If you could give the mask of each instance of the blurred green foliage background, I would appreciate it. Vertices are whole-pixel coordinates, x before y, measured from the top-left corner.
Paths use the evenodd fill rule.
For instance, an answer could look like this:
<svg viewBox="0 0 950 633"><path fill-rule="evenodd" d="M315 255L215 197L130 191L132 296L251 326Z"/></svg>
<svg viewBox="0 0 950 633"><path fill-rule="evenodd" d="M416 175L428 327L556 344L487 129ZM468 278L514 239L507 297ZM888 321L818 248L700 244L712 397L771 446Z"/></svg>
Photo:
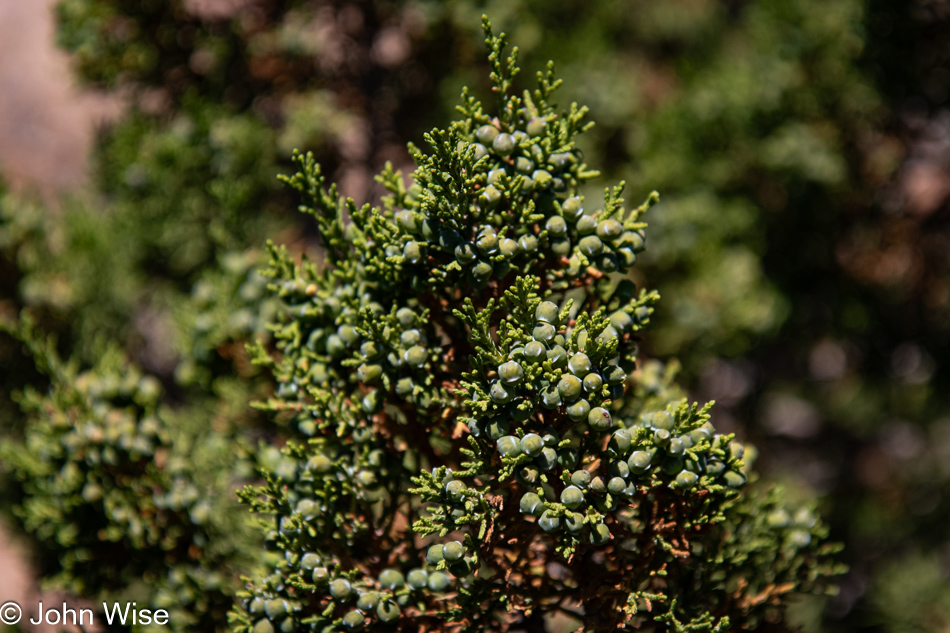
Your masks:
<svg viewBox="0 0 950 633"><path fill-rule="evenodd" d="M365 202L382 193L369 177L387 160L406 166L405 144L450 116L462 85L487 88L478 17L484 12L519 45L526 69L555 58L568 99L588 104L598 124L582 148L613 178L627 180L630 200L659 189L662 201L651 213L648 251L635 281L664 295L642 347L646 358L680 359L683 383L697 399L715 399L714 424L760 446L759 469L806 497L816 495L851 568L835 598L800 604L794 615L807 631L932 631L950 628L950 111L950 4L944 0L696 0L580 2L576 0L428 1L249 0L241 2L64 0L58 5L59 37L83 82L116 92L126 105L123 115L99 135L90 187L54 203L20 194L0 197L0 287L6 315L28 306L42 329L57 333L60 352L95 367L106 340L162 381L175 419L188 420L209 409L228 423L206 433L235 433L248 440L280 436L245 405L270 387L248 362L242 343L260 335L270 313L256 269L267 237L310 249L315 233L294 213L295 199L277 184L294 148L313 150L348 195ZM0 341L1 431L15 440L25 429L10 394L37 377L15 343ZM60 562L44 560L40 572L53 577ZM7 510L22 494L8 481ZM201 474L212 488L220 475Z"/></svg>

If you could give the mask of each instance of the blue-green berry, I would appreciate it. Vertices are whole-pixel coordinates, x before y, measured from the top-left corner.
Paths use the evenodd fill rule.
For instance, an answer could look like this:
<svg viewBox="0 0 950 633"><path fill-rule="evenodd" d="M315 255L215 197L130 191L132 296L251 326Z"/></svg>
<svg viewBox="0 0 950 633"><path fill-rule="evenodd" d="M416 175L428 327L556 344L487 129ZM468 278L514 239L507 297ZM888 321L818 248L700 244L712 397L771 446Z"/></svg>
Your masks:
<svg viewBox="0 0 950 633"><path fill-rule="evenodd" d="M399 606L395 602L390 599L380 603L376 610L377 617L384 623L392 622L399 618L401 611Z"/></svg>
<svg viewBox="0 0 950 633"><path fill-rule="evenodd" d="M335 599L340 601L344 600L350 596L352 589L350 582L343 578L339 578L330 583L329 590L330 595Z"/></svg>
<svg viewBox="0 0 950 633"><path fill-rule="evenodd" d="M651 461L651 454L645 451L636 451L627 459L627 464L630 471L636 474L640 474L644 472L649 468Z"/></svg>
<svg viewBox="0 0 950 633"><path fill-rule="evenodd" d="M567 407L566 412L569 418L574 421L579 421L583 420L589 416L591 409L587 399L580 399Z"/></svg>
<svg viewBox="0 0 950 633"><path fill-rule="evenodd" d="M516 145L515 140L511 135L504 133L500 133L494 137L491 144L495 152L502 156L506 156L510 154L514 151Z"/></svg>
<svg viewBox="0 0 950 633"><path fill-rule="evenodd" d="M486 145L491 144L500 132L497 127L490 125L483 125L476 130L475 135L478 141Z"/></svg>
<svg viewBox="0 0 950 633"><path fill-rule="evenodd" d="M580 488L573 486L569 486L563 490L560 496L561 503L571 509L575 509L584 503L584 495Z"/></svg>
<svg viewBox="0 0 950 633"><path fill-rule="evenodd" d="M465 549L461 542L455 541L451 541L443 545L442 553L444 560L451 563L461 560L465 554Z"/></svg>
<svg viewBox="0 0 950 633"><path fill-rule="evenodd" d="M610 413L602 407L596 407L589 410L589 414L586 416L591 427L591 428L601 432L606 432L612 428L612 419Z"/></svg>
<svg viewBox="0 0 950 633"><path fill-rule="evenodd" d="M560 216L552 216L545 222L545 228L551 237L564 237L567 233L567 225L564 219Z"/></svg>
<svg viewBox="0 0 950 633"><path fill-rule="evenodd" d="M508 361L498 367L498 374L500 379L505 383L512 384L520 382L524 376L523 370L520 364L514 361Z"/></svg>
<svg viewBox="0 0 950 633"><path fill-rule="evenodd" d="M393 590L403 587L405 584L405 579L403 575L400 571L393 569L385 569L380 574L378 579L380 584L384 587Z"/></svg>
<svg viewBox="0 0 950 633"><path fill-rule="evenodd" d="M575 375L566 374L559 380L557 388L563 399L567 401L572 401L576 399L580 396L582 388L582 383Z"/></svg>
<svg viewBox="0 0 950 633"><path fill-rule="evenodd" d="M375 608L379 603L380 599L378 593L371 591L361 594L359 597L356 604L357 608L365 613ZM422 571L421 569L416 571Z"/></svg>
<svg viewBox="0 0 950 633"><path fill-rule="evenodd" d="M586 375L583 380L583 387L585 391L590 394L599 394L603 385L603 380L599 374L593 372Z"/></svg>
<svg viewBox="0 0 950 633"><path fill-rule="evenodd" d="M426 554L426 562L431 565L436 565L443 560L442 545L440 544L433 544L428 547Z"/></svg>
<svg viewBox="0 0 950 633"><path fill-rule="evenodd" d="M500 381L494 381L490 387L489 394L493 402L497 404L505 404L511 401L512 396Z"/></svg>
<svg viewBox="0 0 950 633"><path fill-rule="evenodd" d="M605 524L602 523L595 525L591 531L590 538L591 545L602 545L607 543L610 539L611 535L608 527Z"/></svg>
<svg viewBox="0 0 950 633"><path fill-rule="evenodd" d="M538 495L529 491L521 497L520 504L520 510L522 514L535 515L543 510L544 506L542 501Z"/></svg>
<svg viewBox="0 0 950 633"><path fill-rule="evenodd" d="M356 630L357 629L362 629L365 623L364 615L358 611L349 611L343 618L343 623L347 628Z"/></svg>
<svg viewBox="0 0 950 633"><path fill-rule="evenodd" d="M252 633L274 633L274 629L272 624L269 620L265 619L258 620L253 629Z"/></svg>
<svg viewBox="0 0 950 633"><path fill-rule="evenodd" d="M532 334L533 338L544 343L551 343L556 335L556 329L550 323L541 323L533 329Z"/></svg>
<svg viewBox="0 0 950 633"><path fill-rule="evenodd" d="M529 341L524 348L524 354L526 359L533 362L539 362L545 359L547 350L545 348L543 344L537 341Z"/></svg>
<svg viewBox="0 0 950 633"><path fill-rule="evenodd" d="M555 344L551 349L547 350L546 355L547 359L551 361L554 368L562 368L567 365L568 357L566 350L559 344Z"/></svg>
<svg viewBox="0 0 950 633"><path fill-rule="evenodd" d="M513 457L521 454L521 447L519 438L512 436L504 436L497 440L496 445L502 456L509 456Z"/></svg>
<svg viewBox="0 0 950 633"><path fill-rule="evenodd" d="M428 586L431 591L442 592L447 590L451 584L451 578L446 574L439 571L434 571L429 575Z"/></svg>
<svg viewBox="0 0 950 633"><path fill-rule="evenodd" d="M427 586L429 577L429 574L423 569L417 568L410 571L407 575L407 584L414 589L421 589Z"/></svg>
<svg viewBox="0 0 950 633"><path fill-rule="evenodd" d="M534 433L530 433L521 438L520 444L522 452L533 457L539 455L544 447L543 439L538 435Z"/></svg>
<svg viewBox="0 0 950 633"><path fill-rule="evenodd" d="M623 478L619 476L614 476L609 480L607 484L607 488L610 493L618 495L623 493L627 486L627 482Z"/></svg>
<svg viewBox="0 0 950 633"><path fill-rule="evenodd" d="M592 370L592 364L587 354L580 352L571 357L568 364L568 367L572 374L579 377L588 375Z"/></svg>
<svg viewBox="0 0 950 633"><path fill-rule="evenodd" d="M678 487L683 488L692 488L698 481L698 477L696 473L685 470L677 474L675 481Z"/></svg>
<svg viewBox="0 0 950 633"><path fill-rule="evenodd" d="M454 480L447 483L445 487L446 494L449 499L454 502L461 502L465 497L464 493L466 489L465 483L457 480Z"/></svg>
<svg viewBox="0 0 950 633"><path fill-rule="evenodd" d="M548 533L554 532L560 529L561 525L561 521L560 517L552 514L551 511L545 511L538 520L538 524L542 530Z"/></svg>
<svg viewBox="0 0 950 633"><path fill-rule="evenodd" d="M582 489L586 488L591 484L592 476L587 470L579 470L572 473L571 477L570 477L572 484Z"/></svg>

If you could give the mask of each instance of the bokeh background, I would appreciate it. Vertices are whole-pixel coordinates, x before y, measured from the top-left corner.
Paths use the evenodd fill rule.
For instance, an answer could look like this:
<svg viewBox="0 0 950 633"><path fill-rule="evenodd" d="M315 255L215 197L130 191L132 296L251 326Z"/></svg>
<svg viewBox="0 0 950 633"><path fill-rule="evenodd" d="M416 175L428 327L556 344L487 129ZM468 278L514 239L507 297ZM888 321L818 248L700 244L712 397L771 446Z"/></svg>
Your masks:
<svg viewBox="0 0 950 633"><path fill-rule="evenodd" d="M716 399L715 424L757 445L762 479L783 482L796 498L816 498L849 567L836 597L799 601L789 616L807 631L950 631L950 35L950 3L943 0L624 0L366 1L298 0L0 0L0 311L10 316L27 306L64 355L91 366L111 344L161 381L170 404L185 417L211 411L218 431L254 438L266 433L248 403L270 386L245 360L243 342L262 335L270 311L254 271L267 238L311 250L316 236L275 175L288 172L293 148L312 150L345 192L361 203L380 196L371 176L388 160L405 169L410 162L404 145L451 117L463 84L484 95L488 84L478 17L484 12L520 47L527 80L551 58L565 81L559 100L587 104L597 125L582 146L588 163L604 167L599 187L622 178L634 203L656 188L662 200L651 212L648 248L635 279L663 296L642 356L680 363L680 380L694 399ZM2 467L4 529L5 593L24 595L58 572L55 557L34 546L11 509L24 493ZM23 424L12 394L42 379L12 340L0 342L0 434L22 436Z"/></svg>

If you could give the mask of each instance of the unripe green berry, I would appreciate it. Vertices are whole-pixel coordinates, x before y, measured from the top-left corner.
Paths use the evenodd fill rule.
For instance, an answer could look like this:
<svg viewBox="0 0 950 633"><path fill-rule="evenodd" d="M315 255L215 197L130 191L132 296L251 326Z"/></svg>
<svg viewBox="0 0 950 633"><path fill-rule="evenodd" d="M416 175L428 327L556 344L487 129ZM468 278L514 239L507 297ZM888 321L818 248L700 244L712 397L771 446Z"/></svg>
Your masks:
<svg viewBox="0 0 950 633"><path fill-rule="evenodd" d="M578 243L578 250L589 258L600 254L603 250L603 243L596 235L589 235L582 238Z"/></svg>
<svg viewBox="0 0 950 633"><path fill-rule="evenodd" d="M544 447L544 443L541 437L534 433L530 433L521 438L520 444L522 452L533 457L539 455Z"/></svg>
<svg viewBox="0 0 950 633"><path fill-rule="evenodd" d="M571 357L568 364L569 370L576 376L585 376L592 371L592 364L588 356L584 352L579 352Z"/></svg>
<svg viewBox="0 0 950 633"><path fill-rule="evenodd" d="M535 320L542 323L557 324L559 321L559 310L558 305L550 301L542 301L537 307L535 311Z"/></svg>
<svg viewBox="0 0 950 633"><path fill-rule="evenodd" d="M618 476L625 479L629 476L630 472L629 468L625 460L617 459L610 462L608 466L608 473L612 476Z"/></svg>
<svg viewBox="0 0 950 633"><path fill-rule="evenodd" d="M384 587L393 590L403 587L405 584L405 579L403 575L400 571L393 569L384 569L379 576L379 583Z"/></svg>
<svg viewBox="0 0 950 633"><path fill-rule="evenodd" d="M357 608L365 613L375 608L379 603L380 599L378 593L371 591L361 594L359 597L356 604ZM421 569L416 571L422 571Z"/></svg>
<svg viewBox="0 0 950 633"><path fill-rule="evenodd" d="M683 455L685 451L685 447L680 437L671 439L667 447L667 452L671 455L675 456L679 456Z"/></svg>
<svg viewBox="0 0 950 633"><path fill-rule="evenodd" d="M549 511L545 511L538 520L538 524L542 530L548 533L554 532L560 529L561 525L561 521L560 517L554 515Z"/></svg>
<svg viewBox="0 0 950 633"><path fill-rule="evenodd" d="M678 487L683 488L692 488L698 482L698 476L694 473L687 470L683 470L677 475L675 481Z"/></svg>
<svg viewBox="0 0 950 633"><path fill-rule="evenodd" d="M607 488L610 493L617 495L621 494L626 489L627 483L623 478L619 476L615 476L610 479L607 484Z"/></svg>
<svg viewBox="0 0 950 633"><path fill-rule="evenodd" d="M339 578L330 583L329 590L330 595L335 599L340 601L344 600L350 596L352 589L350 582L343 578Z"/></svg>
<svg viewBox="0 0 950 633"><path fill-rule="evenodd" d="M555 387L549 385L542 390L541 395L541 405L548 409L554 409L562 404L562 398L559 390Z"/></svg>
<svg viewBox="0 0 950 633"><path fill-rule="evenodd" d="M435 571L428 575L428 586L430 590L437 592L443 592L450 586L451 582L449 576L439 571Z"/></svg>
<svg viewBox="0 0 950 633"><path fill-rule="evenodd" d="M592 476L587 470L579 470L572 473L570 480L571 479L572 484L582 489L586 488L591 484Z"/></svg>
<svg viewBox="0 0 950 633"><path fill-rule="evenodd" d="M404 245L403 252L403 256L411 263L419 263L422 259L422 252L420 242L410 241Z"/></svg>
<svg viewBox="0 0 950 633"><path fill-rule="evenodd" d="M706 468L706 473L711 476L715 477L721 475L725 470L725 464L721 460L713 458L707 461Z"/></svg>
<svg viewBox="0 0 950 633"><path fill-rule="evenodd" d="M582 531L584 527L585 517L582 513L574 512L564 517L565 526L571 534L576 534Z"/></svg>
<svg viewBox="0 0 950 633"><path fill-rule="evenodd" d="M447 483L445 487L446 494L449 499L454 502L461 502L465 497L464 493L466 489L465 483L457 480L454 480Z"/></svg>
<svg viewBox="0 0 950 633"><path fill-rule="evenodd" d="M524 355L527 360L534 362L540 362L546 358L546 350L543 344L537 341L529 341L524 348Z"/></svg>
<svg viewBox="0 0 950 633"><path fill-rule="evenodd" d="M561 503L571 509L575 509L584 503L584 495L580 488L573 486L569 486L563 490L560 496Z"/></svg>
<svg viewBox="0 0 950 633"><path fill-rule="evenodd" d="M502 456L509 456L513 457L521 454L521 447L519 439L514 436L505 436L498 439L496 443L498 449Z"/></svg>
<svg viewBox="0 0 950 633"><path fill-rule="evenodd" d="M485 255L491 255L498 251L498 238L493 228L489 227L484 227L479 233L476 239L475 245L479 252Z"/></svg>
<svg viewBox="0 0 950 633"><path fill-rule="evenodd" d="M550 244L552 253L560 257L565 257L570 254L572 246L571 240L566 237L556 237L551 240Z"/></svg>
<svg viewBox="0 0 950 633"><path fill-rule="evenodd" d="M564 237L567 233L567 225L564 219L560 216L552 216L546 221L545 228L551 237Z"/></svg>
<svg viewBox="0 0 950 633"><path fill-rule="evenodd" d="M625 429L619 429L612 434L609 447L615 455L621 456L626 455L630 448L632 443L632 438L629 430Z"/></svg>
<svg viewBox="0 0 950 633"><path fill-rule="evenodd" d="M416 345L409 348L405 353L404 358L407 364L414 367L422 367L426 362L428 355L426 348L418 345Z"/></svg>
<svg viewBox="0 0 950 633"><path fill-rule="evenodd" d="M452 563L447 566L448 571L453 575L459 578L465 577L471 574L474 569L474 566L472 562L469 558L465 558L465 559Z"/></svg>
<svg viewBox="0 0 950 633"><path fill-rule="evenodd" d="M590 394L599 394L603 385L603 380L599 374L592 372L584 376L583 385L584 391Z"/></svg>
<svg viewBox="0 0 950 633"><path fill-rule="evenodd" d="M357 370L357 380L366 384L370 384L379 379L382 374L383 369L381 365L373 364L368 365L364 363L359 366Z"/></svg>
<svg viewBox="0 0 950 633"><path fill-rule="evenodd" d="M281 618L287 614L288 610L288 605L283 599L273 599L271 600L267 600L265 604L265 613L270 620L275 620Z"/></svg>
<svg viewBox="0 0 950 633"><path fill-rule="evenodd" d="M359 629L363 628L365 622L363 614L358 611L349 611L343 618L343 623L347 628L354 629Z"/></svg>
<svg viewBox="0 0 950 633"><path fill-rule="evenodd" d="M527 487L533 487L538 481L540 474L539 469L532 465L524 465L519 468L516 475L519 482Z"/></svg>
<svg viewBox="0 0 950 633"><path fill-rule="evenodd" d="M477 140L482 143L487 145L492 143L499 134L498 128L492 125L485 125L478 128L475 133Z"/></svg>
<svg viewBox="0 0 950 633"><path fill-rule="evenodd" d="M523 370L520 364L514 361L508 361L498 367L498 375L501 380L506 383L512 384L520 382L524 376Z"/></svg>
<svg viewBox="0 0 950 633"><path fill-rule="evenodd" d="M561 205L563 216L572 220L576 220L582 216L583 212L583 208L581 198L576 196L573 196L566 199Z"/></svg>
<svg viewBox="0 0 950 633"><path fill-rule="evenodd" d="M559 380L557 388L563 399L567 401L572 401L579 397L581 393L582 386L581 382L575 375L566 374Z"/></svg>
<svg viewBox="0 0 950 633"><path fill-rule="evenodd" d="M443 560L442 548L442 544L433 544L428 547L426 554L426 562L431 565L436 565Z"/></svg>
<svg viewBox="0 0 950 633"><path fill-rule="evenodd" d="M600 222L597 226L596 233L599 238L603 240L612 240L620 237L624 230L622 224L618 221L611 218Z"/></svg>
<svg viewBox="0 0 950 633"><path fill-rule="evenodd" d="M738 488L743 486L746 482L746 477L740 473L733 471L728 471L723 475L723 479L726 485L733 488Z"/></svg>
<svg viewBox="0 0 950 633"><path fill-rule="evenodd" d="M608 527L605 524L602 523L595 525L591 531L589 542L594 545L602 545L607 543L610 539L611 534Z"/></svg>
<svg viewBox="0 0 950 633"><path fill-rule="evenodd" d="M592 235L595 232L597 223L594 218L586 215L583 215L576 220L575 228L580 236L597 237ZM586 237L582 238L586 240Z"/></svg>
<svg viewBox="0 0 950 633"><path fill-rule="evenodd" d="M590 405L586 399L580 399L567 407L566 412L569 418L574 421L580 421L588 417L591 411Z"/></svg>
<svg viewBox="0 0 950 633"><path fill-rule="evenodd" d="M256 623L253 629L252 633L274 633L274 629L272 624L269 620L265 619L259 619Z"/></svg>
<svg viewBox="0 0 950 633"><path fill-rule="evenodd" d="M557 464L557 452L552 447L545 447L537 457L534 462L544 471L548 471L554 468Z"/></svg>
<svg viewBox="0 0 950 633"><path fill-rule="evenodd" d="M548 360L552 361L552 366L556 368L562 368L567 364L568 358L566 350L559 344L555 344L551 349L547 350L546 355Z"/></svg>
<svg viewBox="0 0 950 633"><path fill-rule="evenodd" d="M535 515L539 512L543 511L544 506L542 501L538 495L532 492L528 492L521 497L520 504L520 510L522 514Z"/></svg>
<svg viewBox="0 0 950 633"><path fill-rule="evenodd" d="M613 365L609 365L602 371L604 379L605 379L609 385L622 384L626 379L626 374L619 366Z"/></svg>
<svg viewBox="0 0 950 633"><path fill-rule="evenodd" d="M551 343L556 334L556 330L553 325L546 323L542 323L534 328L532 334L533 338L539 341L543 341L545 343Z"/></svg>
<svg viewBox="0 0 950 633"><path fill-rule="evenodd" d="M674 421L671 415L665 411L661 411L654 414L651 420L651 425L656 429L666 429L664 430L672 431L674 425Z"/></svg>
<svg viewBox="0 0 950 633"><path fill-rule="evenodd" d="M407 575L407 583L411 589L421 589L426 587L428 583L429 575L424 569L417 568L410 571Z"/></svg>
<svg viewBox="0 0 950 633"><path fill-rule="evenodd" d="M510 154L514 151L516 145L515 140L511 135L504 133L499 133L491 142L493 150L501 156L506 156Z"/></svg>
<svg viewBox="0 0 950 633"><path fill-rule="evenodd" d="M606 432L612 428L612 419L609 412L602 407L597 407L590 410L587 419L591 428L601 432Z"/></svg>
<svg viewBox="0 0 950 633"><path fill-rule="evenodd" d="M391 600L388 600L379 604L376 610L377 617L384 623L392 622L399 618L401 611L399 606Z"/></svg>
<svg viewBox="0 0 950 633"><path fill-rule="evenodd" d="M577 451L571 448L563 448L558 451L558 464L562 467L568 469L573 469L576 467L579 457Z"/></svg>
<svg viewBox="0 0 950 633"><path fill-rule="evenodd" d="M552 176L550 172L544 169L537 169L532 172L531 177L534 185L534 189L539 190L547 189L552 183Z"/></svg>
<svg viewBox="0 0 950 633"><path fill-rule="evenodd" d="M487 429L490 438L496 441L509 433L510 429L510 423L505 418L499 417L495 417L490 420L488 424Z"/></svg>
<svg viewBox="0 0 950 633"><path fill-rule="evenodd" d="M627 459L627 465L631 472L638 474L645 472L649 468L651 460L651 454L645 451L636 451Z"/></svg>
<svg viewBox="0 0 950 633"><path fill-rule="evenodd" d="M490 387L489 394L493 402L497 404L505 404L511 401L512 396L504 387L500 381L494 381Z"/></svg>
<svg viewBox="0 0 950 633"><path fill-rule="evenodd" d="M317 567L312 571L311 579L314 584L320 585L325 583L329 581L330 575L328 569L324 567Z"/></svg>
<svg viewBox="0 0 950 633"><path fill-rule="evenodd" d="M515 161L515 170L520 173L527 174L531 172L534 168L534 164L531 160L526 157L518 157Z"/></svg>
<svg viewBox="0 0 950 633"><path fill-rule="evenodd" d="M250 603L248 607L248 612L252 615L259 615L263 614L265 609L265 605L264 600L259 597L255 597Z"/></svg>
<svg viewBox="0 0 950 633"><path fill-rule="evenodd" d="M602 478L596 475L590 482L588 489L594 492L598 493L602 493L606 491L606 485Z"/></svg>
<svg viewBox="0 0 950 633"><path fill-rule="evenodd" d="M451 563L461 560L465 554L465 548L459 541L451 541L443 545L443 549L442 551L444 560Z"/></svg>
<svg viewBox="0 0 950 633"><path fill-rule="evenodd" d="M518 242L509 238L504 238L499 241L499 252L505 257L510 259L518 253Z"/></svg>
<svg viewBox="0 0 950 633"><path fill-rule="evenodd" d="M663 446L667 446L671 439L671 435L669 431L665 429L656 429L654 432L654 440L657 445Z"/></svg>
<svg viewBox="0 0 950 633"><path fill-rule="evenodd" d="M546 129L547 123L543 117L533 117L527 122L526 129L528 136L534 138L542 135Z"/></svg>

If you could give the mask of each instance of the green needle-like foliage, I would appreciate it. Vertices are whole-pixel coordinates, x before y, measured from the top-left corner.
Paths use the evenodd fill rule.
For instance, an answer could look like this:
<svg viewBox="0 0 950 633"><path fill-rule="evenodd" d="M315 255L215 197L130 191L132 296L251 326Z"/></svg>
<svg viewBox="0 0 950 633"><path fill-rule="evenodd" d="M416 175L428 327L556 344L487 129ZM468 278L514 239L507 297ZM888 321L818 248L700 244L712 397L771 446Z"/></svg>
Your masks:
<svg viewBox="0 0 950 633"><path fill-rule="evenodd" d="M283 555L267 574L252 580L231 618L236 630L256 633L352 630L535 630L545 617L567 617L591 632L617 629L723 631L779 623L788 594L826 590L829 576L838 573L824 529L811 509L785 507L780 490L752 486L744 446L711 427L709 409L682 398L661 367L637 365L637 344L659 295L636 289L626 275L645 246L643 215L658 198L654 192L637 208L626 207L620 186L608 188L602 206L579 197L579 186L598 175L584 163L574 139L592 125L579 105L560 111L549 101L558 84L551 66L538 74L535 91L512 92L518 61L484 19L496 103L490 109L465 91L458 121L426 135L426 149L410 147L417 168L408 180L388 166L377 178L389 192L381 207L360 206L338 194L310 155L297 155L298 173L286 181L304 197L303 211L314 217L326 250L321 262L295 261L284 247L271 246L270 289L287 306L272 329L276 350L253 346L254 361L272 369L280 388L261 408L292 422L298 434L278 456L265 451L259 460L264 484L245 488L241 497L261 517L268 547Z"/></svg>

